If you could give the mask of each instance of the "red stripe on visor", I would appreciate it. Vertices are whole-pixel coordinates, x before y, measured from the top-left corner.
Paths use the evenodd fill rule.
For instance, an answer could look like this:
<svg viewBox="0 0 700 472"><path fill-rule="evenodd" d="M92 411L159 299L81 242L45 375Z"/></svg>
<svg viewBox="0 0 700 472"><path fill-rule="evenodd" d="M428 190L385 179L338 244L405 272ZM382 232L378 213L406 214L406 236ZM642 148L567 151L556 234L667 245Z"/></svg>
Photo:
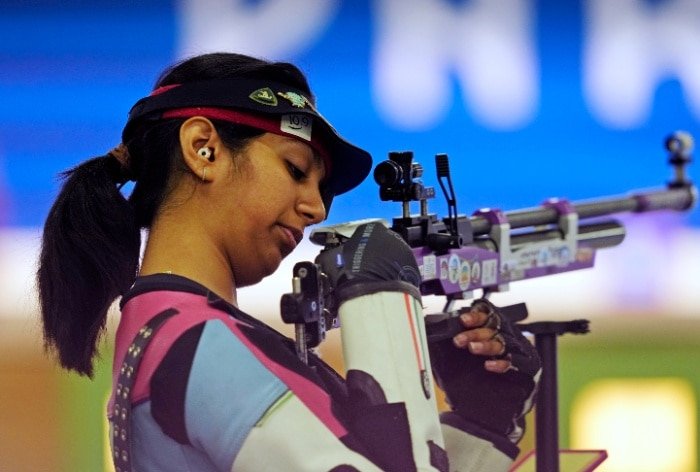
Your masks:
<svg viewBox="0 0 700 472"><path fill-rule="evenodd" d="M172 85L168 85L162 86L152 91L149 95L150 96L154 96L167 91L176 87L180 86L182 84L170 84Z"/></svg>
<svg viewBox="0 0 700 472"><path fill-rule="evenodd" d="M330 157L326 147L318 136L313 133L314 117L307 114L262 115L247 113L235 110L206 107L193 107L167 110L163 112L162 118L187 118L195 116L201 116L211 119L216 119L247 126L283 136L295 138L311 146L314 151L321 156L324 164L327 178L331 175L332 167Z"/></svg>

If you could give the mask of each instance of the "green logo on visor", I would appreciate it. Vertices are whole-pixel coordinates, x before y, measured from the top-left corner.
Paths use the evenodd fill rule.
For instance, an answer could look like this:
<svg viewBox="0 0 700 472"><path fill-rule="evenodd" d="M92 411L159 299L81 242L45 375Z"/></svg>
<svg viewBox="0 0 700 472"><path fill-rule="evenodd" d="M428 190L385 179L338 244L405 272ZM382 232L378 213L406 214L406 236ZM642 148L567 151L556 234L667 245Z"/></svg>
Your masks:
<svg viewBox="0 0 700 472"><path fill-rule="evenodd" d="M249 95L249 98L256 102L266 105L273 106L277 106L278 102L276 97L271 89L267 87L256 90Z"/></svg>
<svg viewBox="0 0 700 472"><path fill-rule="evenodd" d="M306 104L311 105L308 99L302 95L298 94L294 92L288 92L284 93L282 92L278 92L278 95L286 99L290 102L292 106L300 108L305 108Z"/></svg>

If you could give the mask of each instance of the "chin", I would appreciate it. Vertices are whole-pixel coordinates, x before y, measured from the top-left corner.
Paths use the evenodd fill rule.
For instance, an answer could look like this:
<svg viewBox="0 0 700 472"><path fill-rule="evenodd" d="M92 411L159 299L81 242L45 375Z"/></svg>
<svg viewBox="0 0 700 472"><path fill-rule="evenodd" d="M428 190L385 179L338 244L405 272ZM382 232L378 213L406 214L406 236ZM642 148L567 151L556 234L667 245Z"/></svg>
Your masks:
<svg viewBox="0 0 700 472"><path fill-rule="evenodd" d="M245 287L257 284L267 277L273 274L279 267L281 262L281 258L276 258L275 261L266 261L255 268L255 271L247 271L239 276L235 277L236 285L239 288Z"/></svg>

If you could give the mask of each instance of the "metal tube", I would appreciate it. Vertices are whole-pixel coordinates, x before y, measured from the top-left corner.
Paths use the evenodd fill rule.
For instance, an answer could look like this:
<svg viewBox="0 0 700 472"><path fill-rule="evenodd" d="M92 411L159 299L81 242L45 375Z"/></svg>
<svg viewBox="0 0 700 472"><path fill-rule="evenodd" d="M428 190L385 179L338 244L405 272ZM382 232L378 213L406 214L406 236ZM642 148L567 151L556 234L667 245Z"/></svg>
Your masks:
<svg viewBox="0 0 700 472"><path fill-rule="evenodd" d="M535 345L542 362L542 373L539 386L535 412L536 418L536 472L559 472L558 398L557 381L557 335L552 333L535 334Z"/></svg>
<svg viewBox="0 0 700 472"><path fill-rule="evenodd" d="M692 207L697 199L697 190L693 187L686 187L647 192L625 197L614 197L591 201L573 202L573 207L580 219L590 218L626 212L643 212L667 209L681 211ZM552 208L541 207L507 212L505 215L512 229L533 226L537 226L557 223L560 215L556 209ZM470 217L470 222L475 235L486 234L491 230L491 223L483 216Z"/></svg>
<svg viewBox="0 0 700 472"><path fill-rule="evenodd" d="M619 245L624 240L625 234L625 229L623 225L615 221L610 220L601 222L583 224L578 227L577 243L581 246L595 248L605 248ZM528 244L550 240L562 240L563 238L561 231L557 229L548 229L544 230L533 231L512 235L510 242L512 251ZM475 246L492 251L498 251L495 242L487 238L481 238L474 241Z"/></svg>

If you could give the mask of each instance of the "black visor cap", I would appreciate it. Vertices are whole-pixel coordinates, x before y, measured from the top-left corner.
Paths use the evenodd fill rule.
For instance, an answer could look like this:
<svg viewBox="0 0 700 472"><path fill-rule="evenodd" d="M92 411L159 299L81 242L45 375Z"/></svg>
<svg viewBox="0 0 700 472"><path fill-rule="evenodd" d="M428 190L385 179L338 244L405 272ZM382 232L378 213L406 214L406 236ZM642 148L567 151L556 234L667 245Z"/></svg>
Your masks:
<svg viewBox="0 0 700 472"><path fill-rule="evenodd" d="M131 109L127 123L122 134L123 143L129 143L137 129L148 122L160 120L164 112L175 109L199 107L230 109L268 117L279 116L281 120L284 115L306 115L313 118L312 140L321 144L327 152L331 165L330 175L324 183L325 191L333 196L342 194L358 186L368 176L372 166L372 159L369 153L343 139L331 125L319 114L303 92L283 84L269 81L239 78L200 81L162 88L162 91L156 90L153 95L139 100Z"/></svg>

